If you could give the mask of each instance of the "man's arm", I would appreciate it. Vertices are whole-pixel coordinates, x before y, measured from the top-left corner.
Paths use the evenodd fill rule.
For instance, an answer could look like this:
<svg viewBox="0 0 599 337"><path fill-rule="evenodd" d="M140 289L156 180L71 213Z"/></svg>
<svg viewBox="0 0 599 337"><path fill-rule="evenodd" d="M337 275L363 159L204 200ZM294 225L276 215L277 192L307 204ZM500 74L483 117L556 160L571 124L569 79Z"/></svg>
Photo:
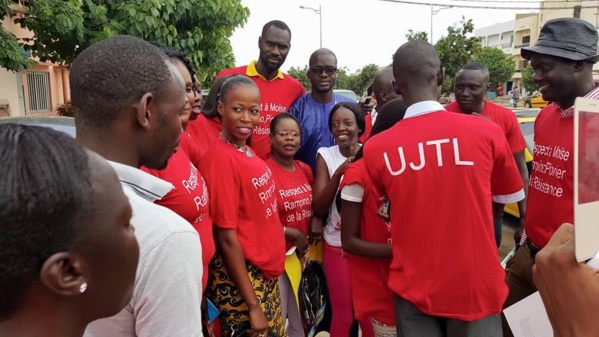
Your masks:
<svg viewBox="0 0 599 337"><path fill-rule="evenodd" d="M201 311L200 307L202 299L202 269L201 246L197 232L191 231L174 233L166 238L147 254L145 265L138 269L141 274L136 289L134 301L135 332L137 337L170 336L202 336Z"/></svg>
<svg viewBox="0 0 599 337"><path fill-rule="evenodd" d="M526 200L528 193L529 178L529 174L528 169L526 165L526 161L524 151L519 152L514 154L514 158L524 184L524 190L525 196L522 200L518 202L518 206L520 217L519 221L519 225L517 229L514 234L514 239L517 245L519 243L523 233L524 229L525 220L526 214Z"/></svg>

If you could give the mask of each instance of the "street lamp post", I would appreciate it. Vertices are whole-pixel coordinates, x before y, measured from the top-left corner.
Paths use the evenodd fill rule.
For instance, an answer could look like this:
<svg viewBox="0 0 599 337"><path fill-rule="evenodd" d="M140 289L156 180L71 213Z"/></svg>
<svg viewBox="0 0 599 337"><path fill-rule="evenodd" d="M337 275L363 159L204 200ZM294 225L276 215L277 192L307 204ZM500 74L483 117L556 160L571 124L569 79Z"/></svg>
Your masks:
<svg viewBox="0 0 599 337"><path fill-rule="evenodd" d="M319 15L320 27L320 48L322 48L322 11L321 6L320 4L318 9L317 9L310 7L305 6L303 5L298 6L302 9L309 9L313 11L317 14Z"/></svg>
<svg viewBox="0 0 599 337"><path fill-rule="evenodd" d="M444 9L448 9L454 7L452 6L444 6L435 10L434 7L434 5L431 5L431 19L430 40L431 46L433 43L433 16L439 12Z"/></svg>

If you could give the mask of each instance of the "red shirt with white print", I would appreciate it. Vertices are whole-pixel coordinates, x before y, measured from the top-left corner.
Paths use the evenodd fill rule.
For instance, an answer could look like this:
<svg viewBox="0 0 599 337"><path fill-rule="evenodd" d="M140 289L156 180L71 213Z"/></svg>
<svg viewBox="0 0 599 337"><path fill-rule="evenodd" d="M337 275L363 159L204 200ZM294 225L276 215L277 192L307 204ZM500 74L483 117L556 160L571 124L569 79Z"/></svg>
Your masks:
<svg viewBox="0 0 599 337"><path fill-rule="evenodd" d="M377 258L367 258L349 255L350 274L354 311L357 319L373 318L381 323L389 325L395 325L393 294L387 284L391 259ZM391 224L386 222L376 215L380 202L381 195L376 192L366 170L366 162L362 159L349 165L344 172L344 177L340 187L342 199L352 202L362 203L362 210L360 220L360 238L366 241L384 244L391 244ZM363 188L363 194L361 198L355 195L347 196L345 186L358 185Z"/></svg>
<svg viewBox="0 0 599 337"><path fill-rule="evenodd" d="M271 157L266 160L267 165L271 168L275 182L277 193L279 217L283 226L298 229L302 234L307 235L312 215L312 205L313 195L312 186L314 182L312 171L308 165L298 160L294 160L295 171L291 172L284 169ZM287 252L294 245L293 241L286 241L286 248Z"/></svg>
<svg viewBox="0 0 599 337"><path fill-rule="evenodd" d="M284 272L285 253L285 242L284 235L278 212L277 193L272 171L251 149L251 158L245 152L241 152L233 145L221 139L217 139L203 157L200 169L205 178L209 188L211 201L210 210L214 226L224 229L231 229L235 230L245 258L261 270L266 278L276 278Z"/></svg>
<svg viewBox="0 0 599 337"><path fill-rule="evenodd" d="M161 199L155 201L155 203L170 209L185 219L198 231L202 247L202 255L203 270L202 285L204 290L206 286L208 277L208 266L215 252L215 243L213 238L212 221L209 214L209 197L206 183L202 175L194 164L190 160L185 151L179 146L177 150L169 160L166 168L162 170L155 170L142 167L141 169L146 172L173 184L174 188Z"/></svg>
<svg viewBox="0 0 599 337"><path fill-rule="evenodd" d="M519 153L525 149L526 145L522 132L518 123L516 115L509 109L500 106L485 100L484 103L484 108L479 114L489 117L492 121L496 123L501 127L510 146L512 153ZM445 106L445 110L459 113L463 113L456 101L455 101Z"/></svg>
<svg viewBox="0 0 599 337"><path fill-rule="evenodd" d="M414 104L407 109L405 119L365 144L364 155L368 172L379 193L387 195L391 203L393 259L390 271L389 286L393 292L413 304L421 311L429 315L469 321L479 320L489 315L500 313L508 292L505 282L505 273L497 258L491 202L510 203L524 199L523 185L510 148L501 129L494 122L481 118L447 112L437 101L425 101Z"/></svg>
<svg viewBox="0 0 599 337"><path fill-rule="evenodd" d="M573 212L574 203L573 198L574 188L573 175L574 165L573 140L574 136L573 115L574 111L573 107L563 110L554 104L550 104L537 115L534 126L534 141L533 162L528 192L526 221L525 226L527 236L530 241L539 248L543 248L562 223L573 223L574 219ZM599 86L584 97L599 100Z"/></svg>

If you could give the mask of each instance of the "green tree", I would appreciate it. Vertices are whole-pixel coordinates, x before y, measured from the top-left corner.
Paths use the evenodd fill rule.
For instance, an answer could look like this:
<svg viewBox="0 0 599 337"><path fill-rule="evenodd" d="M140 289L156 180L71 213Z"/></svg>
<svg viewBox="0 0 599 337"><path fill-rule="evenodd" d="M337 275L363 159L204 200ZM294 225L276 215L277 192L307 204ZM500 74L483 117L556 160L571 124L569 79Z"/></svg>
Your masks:
<svg viewBox="0 0 599 337"><path fill-rule="evenodd" d="M302 85L306 91L310 91L311 89L311 84L307 74L309 69L307 65L306 64L303 68L297 67L292 67L289 69L287 73L291 76L297 79Z"/></svg>
<svg viewBox="0 0 599 337"><path fill-rule="evenodd" d="M474 30L474 26L471 19L467 20L463 16L459 23L447 28L447 35L438 40L435 46L441 60L441 64L445 69L445 79L442 90L445 94L452 91L456 73L462 66L471 60L471 58L481 50L481 43L480 37L469 36Z"/></svg>
<svg viewBox="0 0 599 337"><path fill-rule="evenodd" d="M527 65L526 67L521 70L522 79L521 80L521 84L527 92L531 93L537 90L539 88L538 87L534 81L533 82L534 71L530 65Z"/></svg>
<svg viewBox="0 0 599 337"><path fill-rule="evenodd" d="M354 80L354 76L349 74L349 70L345 67L342 67L338 69L338 71L337 78L335 87L338 89L350 89L353 85Z"/></svg>
<svg viewBox="0 0 599 337"><path fill-rule="evenodd" d="M174 47L187 55L194 64L203 83L209 85L220 70L234 65L234 58L229 40L235 28L244 25L249 15L249 9L241 5L241 0L131 0L127 1L113 0L38 0L29 2L29 12L15 18L15 22L35 33L33 38L19 41L5 34L0 35L0 45L13 46L11 60L15 59L14 42L18 43L42 61L51 61L68 66L83 49L96 42L117 34L128 34ZM12 62L5 62L2 52L0 52L0 66L16 72L21 69ZM11 1L0 0L0 13L5 12L10 15L6 9Z"/></svg>
<svg viewBox="0 0 599 337"><path fill-rule="evenodd" d="M491 91L495 91L498 85L505 82L511 78L515 71L515 64L512 56L505 54L499 48L485 47L471 59L474 62L479 62L485 65L489 69L490 75Z"/></svg>
<svg viewBox="0 0 599 337"><path fill-rule="evenodd" d="M409 29L407 34L405 34L406 39L409 41L416 40L429 41L428 33L423 31L418 31L416 32L411 29Z"/></svg>
<svg viewBox="0 0 599 337"><path fill-rule="evenodd" d="M5 30L1 24L0 26L0 67L5 68L10 71L20 72L29 67L33 66L36 63L28 57L22 46L18 43L15 35ZM7 16L12 16L16 14L11 10L10 5L15 5L13 1L9 0L0 0L0 20Z"/></svg>
<svg viewBox="0 0 599 337"><path fill-rule="evenodd" d="M378 66L374 64L370 64L365 66L353 75L351 75L352 79L349 81L347 89L354 91L360 97L373 82L375 77L379 70Z"/></svg>

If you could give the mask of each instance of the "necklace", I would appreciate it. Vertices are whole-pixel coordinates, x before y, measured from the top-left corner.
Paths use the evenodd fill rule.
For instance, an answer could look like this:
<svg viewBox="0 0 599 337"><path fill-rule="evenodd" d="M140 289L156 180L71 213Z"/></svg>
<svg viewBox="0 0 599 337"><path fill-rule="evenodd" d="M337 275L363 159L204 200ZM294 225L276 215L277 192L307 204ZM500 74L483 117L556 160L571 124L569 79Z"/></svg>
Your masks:
<svg viewBox="0 0 599 337"><path fill-rule="evenodd" d="M252 158L254 156L253 155L250 149L246 146L240 146L228 140L221 131L219 137L224 140L230 145L234 146L237 150L238 151L245 154L248 158Z"/></svg>

